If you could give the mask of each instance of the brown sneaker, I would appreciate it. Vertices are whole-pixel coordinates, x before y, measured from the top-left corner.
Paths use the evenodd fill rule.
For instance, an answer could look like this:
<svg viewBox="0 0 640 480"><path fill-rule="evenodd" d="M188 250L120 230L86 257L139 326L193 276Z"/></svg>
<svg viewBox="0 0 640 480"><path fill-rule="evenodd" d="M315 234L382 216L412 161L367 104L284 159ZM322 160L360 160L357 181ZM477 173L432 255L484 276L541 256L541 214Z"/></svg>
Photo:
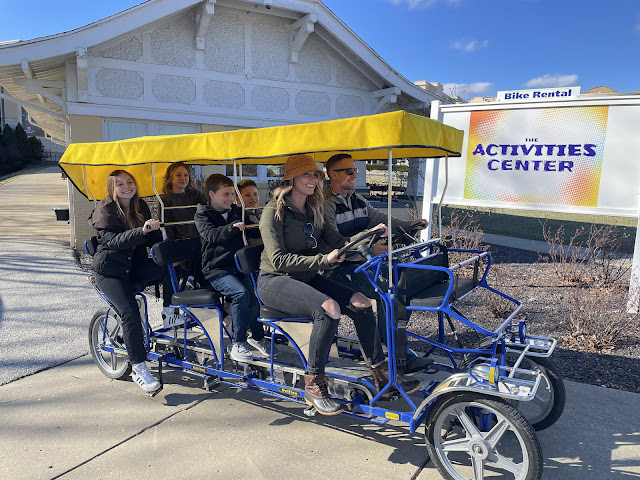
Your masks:
<svg viewBox="0 0 640 480"><path fill-rule="evenodd" d="M387 360L383 361L371 367L371 373L378 391L382 390L389 382L389 374ZM395 383L403 389L407 395L416 391L420 388L421 384L420 380L406 379L397 374ZM383 394L383 397L389 397L399 392L395 385L391 385L389 389Z"/></svg>
<svg viewBox="0 0 640 480"><path fill-rule="evenodd" d="M305 381L305 399L306 403L316 408L319 413L323 415L336 415L342 412L342 408L340 404L331 398L328 392L324 373L320 374L314 375L304 375Z"/></svg>

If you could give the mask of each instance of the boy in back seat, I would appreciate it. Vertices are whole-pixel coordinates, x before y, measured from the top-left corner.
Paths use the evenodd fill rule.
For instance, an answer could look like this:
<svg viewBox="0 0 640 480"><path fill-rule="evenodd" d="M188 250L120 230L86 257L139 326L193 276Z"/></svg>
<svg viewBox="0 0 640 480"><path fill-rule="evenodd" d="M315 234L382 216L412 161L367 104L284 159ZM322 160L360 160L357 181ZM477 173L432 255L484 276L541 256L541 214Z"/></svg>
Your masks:
<svg viewBox="0 0 640 480"><path fill-rule="evenodd" d="M198 205L194 220L201 237L202 247L202 270L205 278L214 288L232 301L231 310L233 333L229 353L232 359L239 362L249 362L254 357L247 347L247 343L257 350L264 356L270 356L271 345L264 337L264 329L257 320L259 308L250 277L238 271L234 257L235 253L244 246L242 235L246 225L241 221L242 209L233 203L235 195L232 179L220 174L213 174L206 179L206 187L209 203L205 205ZM247 328L251 328L252 338L247 338ZM274 347L274 357L278 353Z"/></svg>

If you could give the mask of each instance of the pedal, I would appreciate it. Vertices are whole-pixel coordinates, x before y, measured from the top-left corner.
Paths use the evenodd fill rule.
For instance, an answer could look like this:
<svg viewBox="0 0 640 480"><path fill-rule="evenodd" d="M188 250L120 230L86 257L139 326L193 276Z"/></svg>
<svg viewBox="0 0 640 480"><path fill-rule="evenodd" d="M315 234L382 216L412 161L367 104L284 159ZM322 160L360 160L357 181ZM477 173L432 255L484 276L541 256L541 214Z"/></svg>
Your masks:
<svg viewBox="0 0 640 480"><path fill-rule="evenodd" d="M318 413L315 407L311 406L309 406L305 408L303 412L306 416L311 417L315 417L317 414Z"/></svg>
<svg viewBox="0 0 640 480"><path fill-rule="evenodd" d="M204 379L204 389L210 392L221 385L221 384L220 380L218 376L209 376Z"/></svg>
<svg viewBox="0 0 640 480"><path fill-rule="evenodd" d="M406 365L402 366L398 365L398 372L406 374L414 373L428 370L434 362L433 359L424 357L418 357L412 361L410 365Z"/></svg>
<svg viewBox="0 0 640 480"><path fill-rule="evenodd" d="M146 396L153 398L154 397L163 390L162 384L156 391L152 392L148 392L147 391Z"/></svg>

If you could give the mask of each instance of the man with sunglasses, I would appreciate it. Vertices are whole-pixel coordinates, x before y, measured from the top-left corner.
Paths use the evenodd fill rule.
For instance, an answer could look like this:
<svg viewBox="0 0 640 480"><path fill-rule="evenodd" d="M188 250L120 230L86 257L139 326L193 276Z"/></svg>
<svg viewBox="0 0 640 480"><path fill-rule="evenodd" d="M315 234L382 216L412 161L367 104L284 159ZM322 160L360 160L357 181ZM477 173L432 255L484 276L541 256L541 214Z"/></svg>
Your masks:
<svg viewBox="0 0 640 480"><path fill-rule="evenodd" d="M381 223L387 223L387 214L373 207L369 201L355 192L358 170L352 157L347 153L333 155L326 163L326 169L330 184L323 189L324 199L325 228L337 230L342 236L352 238ZM355 274L354 270L363 262L359 261L351 261L346 260L338 267L324 273L335 281L349 286L370 298L376 299L378 320L386 318L382 304L372 285L362 273ZM405 373L412 373L428 368L432 361L419 356L409 348L407 340L405 335L404 341L405 349L404 356L398 364L398 368ZM421 222L427 223L426 219L417 219L413 221L406 221L392 216L392 232L399 226L407 230L414 224ZM378 255L387 251L387 245L378 243L373 246L373 254ZM381 328L382 338L386 341L386 328Z"/></svg>

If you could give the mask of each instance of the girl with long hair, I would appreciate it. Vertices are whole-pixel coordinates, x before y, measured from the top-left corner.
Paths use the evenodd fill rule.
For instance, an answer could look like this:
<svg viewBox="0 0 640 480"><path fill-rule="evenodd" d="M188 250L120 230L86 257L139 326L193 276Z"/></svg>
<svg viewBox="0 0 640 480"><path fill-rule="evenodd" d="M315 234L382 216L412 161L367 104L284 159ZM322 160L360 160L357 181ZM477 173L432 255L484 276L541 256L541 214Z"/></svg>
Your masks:
<svg viewBox="0 0 640 480"><path fill-rule="evenodd" d="M97 286L111 301L121 318L124 341L132 367L132 376L134 381L149 394L154 395L161 389L161 385L151 374L146 364L147 355L141 316L134 292L163 279L167 271L156 264L148 257L147 248L162 240L159 220L152 219L150 211L145 201L140 198L135 178L124 170L114 170L107 179L107 196L97 204L89 219L89 223L97 232L98 247L92 261Z"/></svg>
<svg viewBox="0 0 640 480"><path fill-rule="evenodd" d="M169 166L163 178L163 192L161 196L164 207L190 207L188 208L173 208L165 210L164 217L164 223L193 221L197 204L208 204L208 199L204 192L197 190L190 167L181 161ZM168 240L172 240L199 237L198 231L193 223L175 225L167 225L165 229Z"/></svg>

